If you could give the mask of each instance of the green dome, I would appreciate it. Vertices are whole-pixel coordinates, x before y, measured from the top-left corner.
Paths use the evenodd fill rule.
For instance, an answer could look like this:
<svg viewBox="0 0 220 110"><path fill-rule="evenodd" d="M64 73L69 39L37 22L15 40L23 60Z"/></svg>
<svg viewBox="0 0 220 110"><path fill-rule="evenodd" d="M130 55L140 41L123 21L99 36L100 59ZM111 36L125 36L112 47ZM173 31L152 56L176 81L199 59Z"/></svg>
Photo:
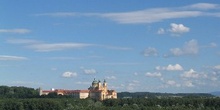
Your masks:
<svg viewBox="0 0 220 110"><path fill-rule="evenodd" d="M97 81L93 81L92 83L99 83Z"/></svg>
<svg viewBox="0 0 220 110"><path fill-rule="evenodd" d="M94 84L98 83L99 82L94 79L95 80L91 83Z"/></svg>

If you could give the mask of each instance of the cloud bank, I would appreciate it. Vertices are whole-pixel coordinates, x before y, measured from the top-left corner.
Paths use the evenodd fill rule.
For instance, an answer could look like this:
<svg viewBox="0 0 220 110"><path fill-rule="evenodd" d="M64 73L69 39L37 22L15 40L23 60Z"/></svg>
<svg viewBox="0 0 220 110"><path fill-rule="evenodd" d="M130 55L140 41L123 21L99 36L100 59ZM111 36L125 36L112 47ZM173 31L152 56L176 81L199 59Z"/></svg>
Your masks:
<svg viewBox="0 0 220 110"><path fill-rule="evenodd" d="M171 55L169 56L176 56L191 55L196 55L199 51L199 46L197 40L192 39L192 40L189 41L184 44L182 48L174 48L170 49L170 53Z"/></svg>
<svg viewBox="0 0 220 110"><path fill-rule="evenodd" d="M18 61L27 60L29 58L18 56L12 56L4 55L0 55L0 61Z"/></svg>
<svg viewBox="0 0 220 110"><path fill-rule="evenodd" d="M30 33L32 31L28 29L0 29L0 33L10 33L19 34L23 34Z"/></svg>
<svg viewBox="0 0 220 110"><path fill-rule="evenodd" d="M204 3L196 3L198 4L194 4L181 7L167 8L152 8L141 10L126 12L120 12L100 13L88 13L68 12L62 12L48 13L34 14L34 16L41 16L60 17L97 17L109 19L118 23L125 24L131 24L150 23L159 22L170 19L183 18L195 17L202 16L214 16L219 17L219 13L207 12L207 10L216 9L218 9L219 5L218 4Z"/></svg>

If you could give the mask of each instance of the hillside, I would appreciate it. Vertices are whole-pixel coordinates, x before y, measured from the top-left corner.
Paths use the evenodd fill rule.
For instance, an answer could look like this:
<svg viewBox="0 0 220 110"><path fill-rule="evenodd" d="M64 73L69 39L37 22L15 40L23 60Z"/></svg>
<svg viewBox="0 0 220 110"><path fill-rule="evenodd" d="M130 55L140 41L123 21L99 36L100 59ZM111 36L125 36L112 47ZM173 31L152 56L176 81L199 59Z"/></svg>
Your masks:
<svg viewBox="0 0 220 110"><path fill-rule="evenodd" d="M209 93L213 95L216 96L220 96L220 91L216 91L214 92Z"/></svg>
<svg viewBox="0 0 220 110"><path fill-rule="evenodd" d="M131 92L133 93L129 92L121 92L117 94L118 96L118 98L159 98L174 97L214 97L214 95L207 93L160 93L144 92Z"/></svg>

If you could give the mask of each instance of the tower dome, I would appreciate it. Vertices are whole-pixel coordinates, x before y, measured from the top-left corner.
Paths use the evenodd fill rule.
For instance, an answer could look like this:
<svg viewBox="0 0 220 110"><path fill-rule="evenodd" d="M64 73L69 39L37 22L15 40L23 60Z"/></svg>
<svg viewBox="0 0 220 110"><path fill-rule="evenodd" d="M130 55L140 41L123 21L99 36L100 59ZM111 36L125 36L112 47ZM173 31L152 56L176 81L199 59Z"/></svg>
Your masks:
<svg viewBox="0 0 220 110"><path fill-rule="evenodd" d="M98 86L98 81L95 80L95 77L92 83L92 86L93 88Z"/></svg>
<svg viewBox="0 0 220 110"><path fill-rule="evenodd" d="M93 84L95 84L99 82L95 80L95 77L92 83Z"/></svg>

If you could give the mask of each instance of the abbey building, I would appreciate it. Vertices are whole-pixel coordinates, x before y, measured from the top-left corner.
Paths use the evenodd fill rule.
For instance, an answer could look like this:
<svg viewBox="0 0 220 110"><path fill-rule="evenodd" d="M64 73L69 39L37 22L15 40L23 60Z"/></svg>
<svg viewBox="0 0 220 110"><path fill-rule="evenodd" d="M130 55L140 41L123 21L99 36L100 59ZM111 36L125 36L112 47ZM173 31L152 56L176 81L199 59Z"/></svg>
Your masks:
<svg viewBox="0 0 220 110"><path fill-rule="evenodd" d="M105 79L102 84L100 80L98 80L94 79L91 86L86 90L71 90L57 89L45 90L39 89L39 95L49 95L47 94L52 93L54 92L58 94L59 95L70 95L74 97L74 98L78 98L82 99L89 98L100 100L109 99L116 99L117 97L117 92L114 90L108 90L107 85L107 83Z"/></svg>

